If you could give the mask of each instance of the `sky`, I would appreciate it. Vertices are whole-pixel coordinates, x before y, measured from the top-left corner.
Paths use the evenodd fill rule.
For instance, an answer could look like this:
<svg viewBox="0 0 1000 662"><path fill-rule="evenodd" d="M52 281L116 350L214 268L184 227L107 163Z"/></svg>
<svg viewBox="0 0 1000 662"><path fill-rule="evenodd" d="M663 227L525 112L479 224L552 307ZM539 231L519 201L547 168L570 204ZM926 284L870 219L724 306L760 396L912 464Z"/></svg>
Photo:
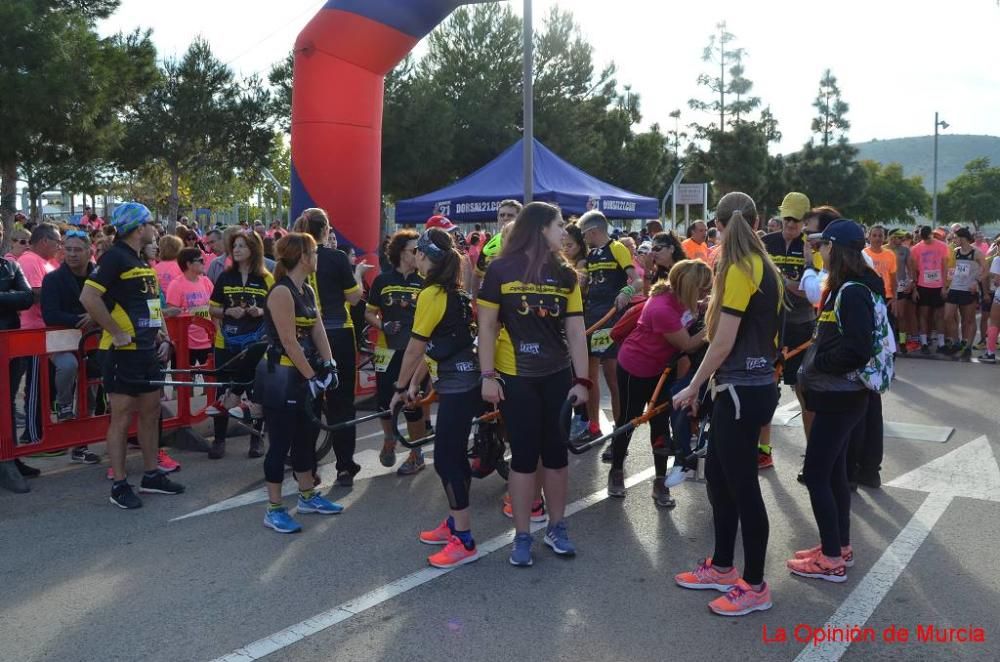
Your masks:
<svg viewBox="0 0 1000 662"><path fill-rule="evenodd" d="M570 10L594 47L597 64L616 63L620 85L629 84L640 94L644 126L658 122L665 131L674 127L669 112L682 109L681 123L709 120L705 114L688 110L687 99L705 96L695 81L707 68L700 55L717 23L724 19L738 46L746 48L745 75L754 82L754 91L778 118L783 138L776 151L793 152L809 139L819 78L828 67L837 78L845 101L850 104L851 142L933 134L935 110L950 126L948 133L1000 135L1000 77L996 41L1000 26L1000 0L953 0L944 3L925 0L846 0L819 2L812 0L770 0L755 3L731 0L679 3L656 0L534 0L536 31L553 5ZM265 74L290 51L298 32L325 2L316 0L171 0L162 4L151 0L123 0L118 12L99 26L103 35L140 26L150 27L161 57L180 56L197 34L207 39L218 57L242 74ZM523 2L514 0L511 7L520 14Z"/></svg>

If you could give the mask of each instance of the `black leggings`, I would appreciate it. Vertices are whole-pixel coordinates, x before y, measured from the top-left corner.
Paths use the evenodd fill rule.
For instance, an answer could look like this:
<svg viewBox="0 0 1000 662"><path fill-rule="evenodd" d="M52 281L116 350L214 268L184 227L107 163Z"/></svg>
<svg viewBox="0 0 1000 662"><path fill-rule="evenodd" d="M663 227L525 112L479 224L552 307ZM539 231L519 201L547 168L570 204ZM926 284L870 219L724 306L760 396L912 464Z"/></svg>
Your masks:
<svg viewBox="0 0 1000 662"><path fill-rule="evenodd" d="M328 329L326 332L338 370L339 385L337 389L327 392L325 399L325 409L327 424L331 425L356 418L355 400L356 340L353 327L340 329ZM336 472L348 471L353 474L360 470L360 466L355 463L353 458L356 446L356 426L351 427L333 432L333 447L336 457Z"/></svg>
<svg viewBox="0 0 1000 662"><path fill-rule="evenodd" d="M219 374L219 381L248 382L254 380L256 365L242 365L237 361L237 369L228 369ZM214 433L214 441L226 442L230 417L228 411L213 417ZM214 359L216 368L222 367L240 353L231 349L221 348L214 348ZM234 394L239 395L246 393L248 399L253 401L253 387L235 387L231 389ZM262 430L263 422L259 420L254 420L252 426L259 434Z"/></svg>
<svg viewBox="0 0 1000 662"><path fill-rule="evenodd" d="M654 392L660 376L648 378L632 376L619 363L617 367L617 377L620 401L619 416L615 423L619 427L642 414ZM672 447L669 425L669 409L650 420L650 444L655 446L658 439L662 438L663 446ZM625 458L633 432L628 432L614 437L613 444L612 468L618 470L623 468ZM656 476L661 477L666 476L667 456L653 453ZM670 397L670 385L665 385L658 397L657 404L667 401Z"/></svg>
<svg viewBox="0 0 1000 662"><path fill-rule="evenodd" d="M884 448L884 439L882 395L874 391L868 391L868 407L863 428L863 434L852 433L847 454L848 479L856 478L859 474L871 475L880 471Z"/></svg>
<svg viewBox="0 0 1000 662"><path fill-rule="evenodd" d="M856 406L844 411L833 412L817 411L807 443L803 473L820 536L824 556L835 558L840 557L841 547L850 545L850 512L851 494L848 481L847 452L853 436L863 436L865 431L865 420L869 401L867 393L859 393Z"/></svg>
<svg viewBox="0 0 1000 662"><path fill-rule="evenodd" d="M469 491L471 480L471 470L468 459L468 440L472 424L472 419L482 411L481 389L479 385L465 393L453 394L440 394L438 398L438 421L434 449L434 463L435 469L442 482L451 509L457 511L463 510L469 507Z"/></svg>
<svg viewBox="0 0 1000 662"><path fill-rule="evenodd" d="M743 577L746 582L753 585L762 583L769 532L769 522L757 475L759 429L771 419L777 404L778 394L774 384L755 386L735 386L738 402L739 418L737 418L737 404L729 390L719 392L713 401L709 445L706 461L706 476L712 503L715 534L715 547L712 559L716 567L734 566L734 551L737 532L741 528L745 560Z"/></svg>
<svg viewBox="0 0 1000 662"><path fill-rule="evenodd" d="M533 474L536 470L540 458L545 469L560 469L568 466L568 451L565 441L560 432L559 413L570 389L572 381L571 370L567 368L557 373L542 377L521 377L504 375L504 400L499 404L512 454L511 469L517 473Z"/></svg>
<svg viewBox="0 0 1000 662"><path fill-rule="evenodd" d="M285 459L291 450L292 469L298 474L310 473L316 470L317 464L315 451L319 428L310 422L304 412L298 407L289 406L281 408L265 407L264 414L268 429L269 444L264 463L265 480L269 483L283 483L284 477Z"/></svg>

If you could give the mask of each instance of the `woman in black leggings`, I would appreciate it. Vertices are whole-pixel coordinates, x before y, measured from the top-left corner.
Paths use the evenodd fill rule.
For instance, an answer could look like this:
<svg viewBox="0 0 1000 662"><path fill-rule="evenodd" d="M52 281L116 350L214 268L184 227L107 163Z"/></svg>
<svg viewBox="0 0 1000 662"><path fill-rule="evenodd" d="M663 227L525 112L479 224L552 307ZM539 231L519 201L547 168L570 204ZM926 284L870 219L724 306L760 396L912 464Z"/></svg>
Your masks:
<svg viewBox="0 0 1000 662"><path fill-rule="evenodd" d="M434 228L423 233L417 243L417 267L425 276L425 287L418 296L412 331L402 359L391 407L395 407L406 391L408 401L414 401L427 373L431 376L439 403L434 453L434 465L449 501L450 515L435 528L421 533L418 539L425 544L445 546L441 551L428 557L430 565L446 569L478 560L479 554L472 535L469 502L471 471L467 457L468 440L473 419L482 409L479 384L480 375L475 350L471 300L460 285L462 260L448 232Z"/></svg>
<svg viewBox="0 0 1000 662"><path fill-rule="evenodd" d="M866 265L861 252L865 244L864 232L857 223L842 219L832 223L822 232L820 250L829 274L821 300L822 308L813 345L807 352L798 379L804 386L806 408L816 413L807 444L803 474L821 539L821 545L797 552L786 564L793 574L835 582L847 581L846 568L855 562L850 541L850 493L847 458L852 441L857 445L865 434L871 392L857 379L857 372L872 358L872 339L875 333L874 302L883 287L881 277Z"/></svg>
<svg viewBox="0 0 1000 662"><path fill-rule="evenodd" d="M717 225L724 233L716 257L716 274L706 321L710 346L690 385L674 395L673 406L696 408L699 389L708 381L713 400L706 474L713 510L715 549L712 557L704 559L694 571L677 574L674 579L680 586L692 589L713 589L726 593L708 605L715 614L735 617L771 607L771 591L763 579L769 524L757 476L757 444L760 427L770 421L776 406L775 369L780 309L783 295L783 281L754 230L758 220L754 201L744 193L732 192L720 199L717 210ZM734 548L738 529L742 531L745 564L742 579L734 566Z"/></svg>

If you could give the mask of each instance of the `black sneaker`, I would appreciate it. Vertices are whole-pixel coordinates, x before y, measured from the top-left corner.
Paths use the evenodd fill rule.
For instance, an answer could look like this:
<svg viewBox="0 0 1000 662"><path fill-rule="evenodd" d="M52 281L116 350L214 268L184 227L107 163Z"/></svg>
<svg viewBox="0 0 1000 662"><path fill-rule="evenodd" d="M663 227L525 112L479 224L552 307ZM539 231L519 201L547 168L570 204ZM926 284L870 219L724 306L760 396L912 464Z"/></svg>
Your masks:
<svg viewBox="0 0 1000 662"><path fill-rule="evenodd" d="M124 482L120 484L115 484L112 488L110 499L111 503L123 509L136 509L141 508L143 504L140 498L135 495L130 484Z"/></svg>
<svg viewBox="0 0 1000 662"><path fill-rule="evenodd" d="M91 465L100 463L100 458L97 454L92 452L85 446L72 449L71 460L72 463L86 464Z"/></svg>
<svg viewBox="0 0 1000 662"><path fill-rule="evenodd" d="M928 344L923 344L921 347L921 354L925 355L929 355L931 354L931 350Z"/></svg>
<svg viewBox="0 0 1000 662"><path fill-rule="evenodd" d="M172 481L163 472L159 472L153 477L143 476L139 489L139 493L152 493L172 495L180 494L184 492L185 488L181 485Z"/></svg>
<svg viewBox="0 0 1000 662"><path fill-rule="evenodd" d="M961 354L960 360L964 362L971 362L972 355L972 351L970 347L966 347Z"/></svg>
<svg viewBox="0 0 1000 662"><path fill-rule="evenodd" d="M213 440L208 451L208 458L213 460L218 459L222 459L225 455L225 442L221 441Z"/></svg>
<svg viewBox="0 0 1000 662"><path fill-rule="evenodd" d="M263 440L258 436L251 436L248 453L248 458L253 459L263 457L264 453L263 446Z"/></svg>
<svg viewBox="0 0 1000 662"><path fill-rule="evenodd" d="M39 476L41 472L39 469L29 466L19 459L15 459L15 464L21 476L28 478L34 478Z"/></svg>
<svg viewBox="0 0 1000 662"><path fill-rule="evenodd" d="M863 486L873 489L879 489L881 486L880 472L876 470L877 471L860 471L857 476L854 482Z"/></svg>

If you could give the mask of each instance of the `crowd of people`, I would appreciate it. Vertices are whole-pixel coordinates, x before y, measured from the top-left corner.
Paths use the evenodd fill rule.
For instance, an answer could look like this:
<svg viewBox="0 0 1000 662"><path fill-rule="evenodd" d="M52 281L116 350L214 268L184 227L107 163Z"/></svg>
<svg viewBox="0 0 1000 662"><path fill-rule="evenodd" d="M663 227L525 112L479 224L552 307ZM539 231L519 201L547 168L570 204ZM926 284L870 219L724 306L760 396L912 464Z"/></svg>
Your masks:
<svg viewBox="0 0 1000 662"><path fill-rule="evenodd" d="M365 278L369 265L338 249L335 227L322 209L305 209L290 231L257 223L202 232L184 220L168 235L141 203L119 204L108 223L88 230L39 223L0 268L0 329L57 327L100 328L102 388L112 417L107 436L112 503L127 510L142 506L125 473L128 427L135 413L143 464L139 493L181 494L185 488L169 476L180 466L159 445L160 381L175 350L163 318L184 313L209 319L216 332L194 323L187 331L190 364L228 366L249 345L266 341L268 350L258 365L227 368L230 382L254 385L217 392L207 410L216 428L208 457L223 458L230 417L246 419L254 430L247 455L262 460L269 499L262 522L281 534L303 529L283 501L280 487L289 463L299 487L296 514L338 515L344 508L321 493L315 452L320 428L303 410L319 400L328 426L353 421L359 326L375 328L374 361L378 410L404 406L409 438L435 433L434 465L447 500L447 516L418 535L421 542L442 547L427 560L445 569L478 559L469 506L472 472L467 455L473 417L499 409L510 451L510 474L502 511L515 522L511 565L533 565L531 522L547 522L543 543L560 556L576 555L565 517L569 480L568 446L601 438L601 383L606 386L616 427L633 420L648 406L668 404L648 421L655 471L650 495L658 508L676 507L671 490L696 472L696 421L711 418L705 466L716 547L694 570L676 575L678 586L723 592L709 606L717 615L736 616L771 607L772 597L764 576L769 520L757 473L773 466L770 426L783 382L792 388L801 406L807 453L798 478L808 487L820 543L787 560L792 574L843 583L854 560L850 534L851 489L880 487L882 394L893 379L892 356L916 352L969 358L977 344L985 349L981 362L995 361L1000 312L998 245L965 228L902 230L860 226L829 206L813 207L804 193L790 192L765 231L753 199L738 191L721 197L711 221L693 221L682 239L655 222L634 233L619 232L599 210L567 219L556 205L505 200L498 205L496 233L464 231L442 215L430 218L422 230L403 229L384 239L376 278ZM105 406L98 394L76 403L77 355L71 352L48 356L55 372L54 414L62 421ZM26 374L22 443L36 443L47 404L39 402L38 377L47 359L39 357L11 371L12 395ZM350 486L358 472L355 427L347 424L332 432L337 486ZM609 496L622 498L631 432L615 436L603 451ZM392 424L384 419L380 462L389 468L397 462ZM397 473L413 476L426 466L418 448L405 459ZM82 446L72 451L73 462L98 463L101 457ZM436 430L423 398L433 389L438 405ZM734 554L737 531L743 539L744 571L737 570ZM559 414L568 400L573 409L566 440Z"/></svg>

